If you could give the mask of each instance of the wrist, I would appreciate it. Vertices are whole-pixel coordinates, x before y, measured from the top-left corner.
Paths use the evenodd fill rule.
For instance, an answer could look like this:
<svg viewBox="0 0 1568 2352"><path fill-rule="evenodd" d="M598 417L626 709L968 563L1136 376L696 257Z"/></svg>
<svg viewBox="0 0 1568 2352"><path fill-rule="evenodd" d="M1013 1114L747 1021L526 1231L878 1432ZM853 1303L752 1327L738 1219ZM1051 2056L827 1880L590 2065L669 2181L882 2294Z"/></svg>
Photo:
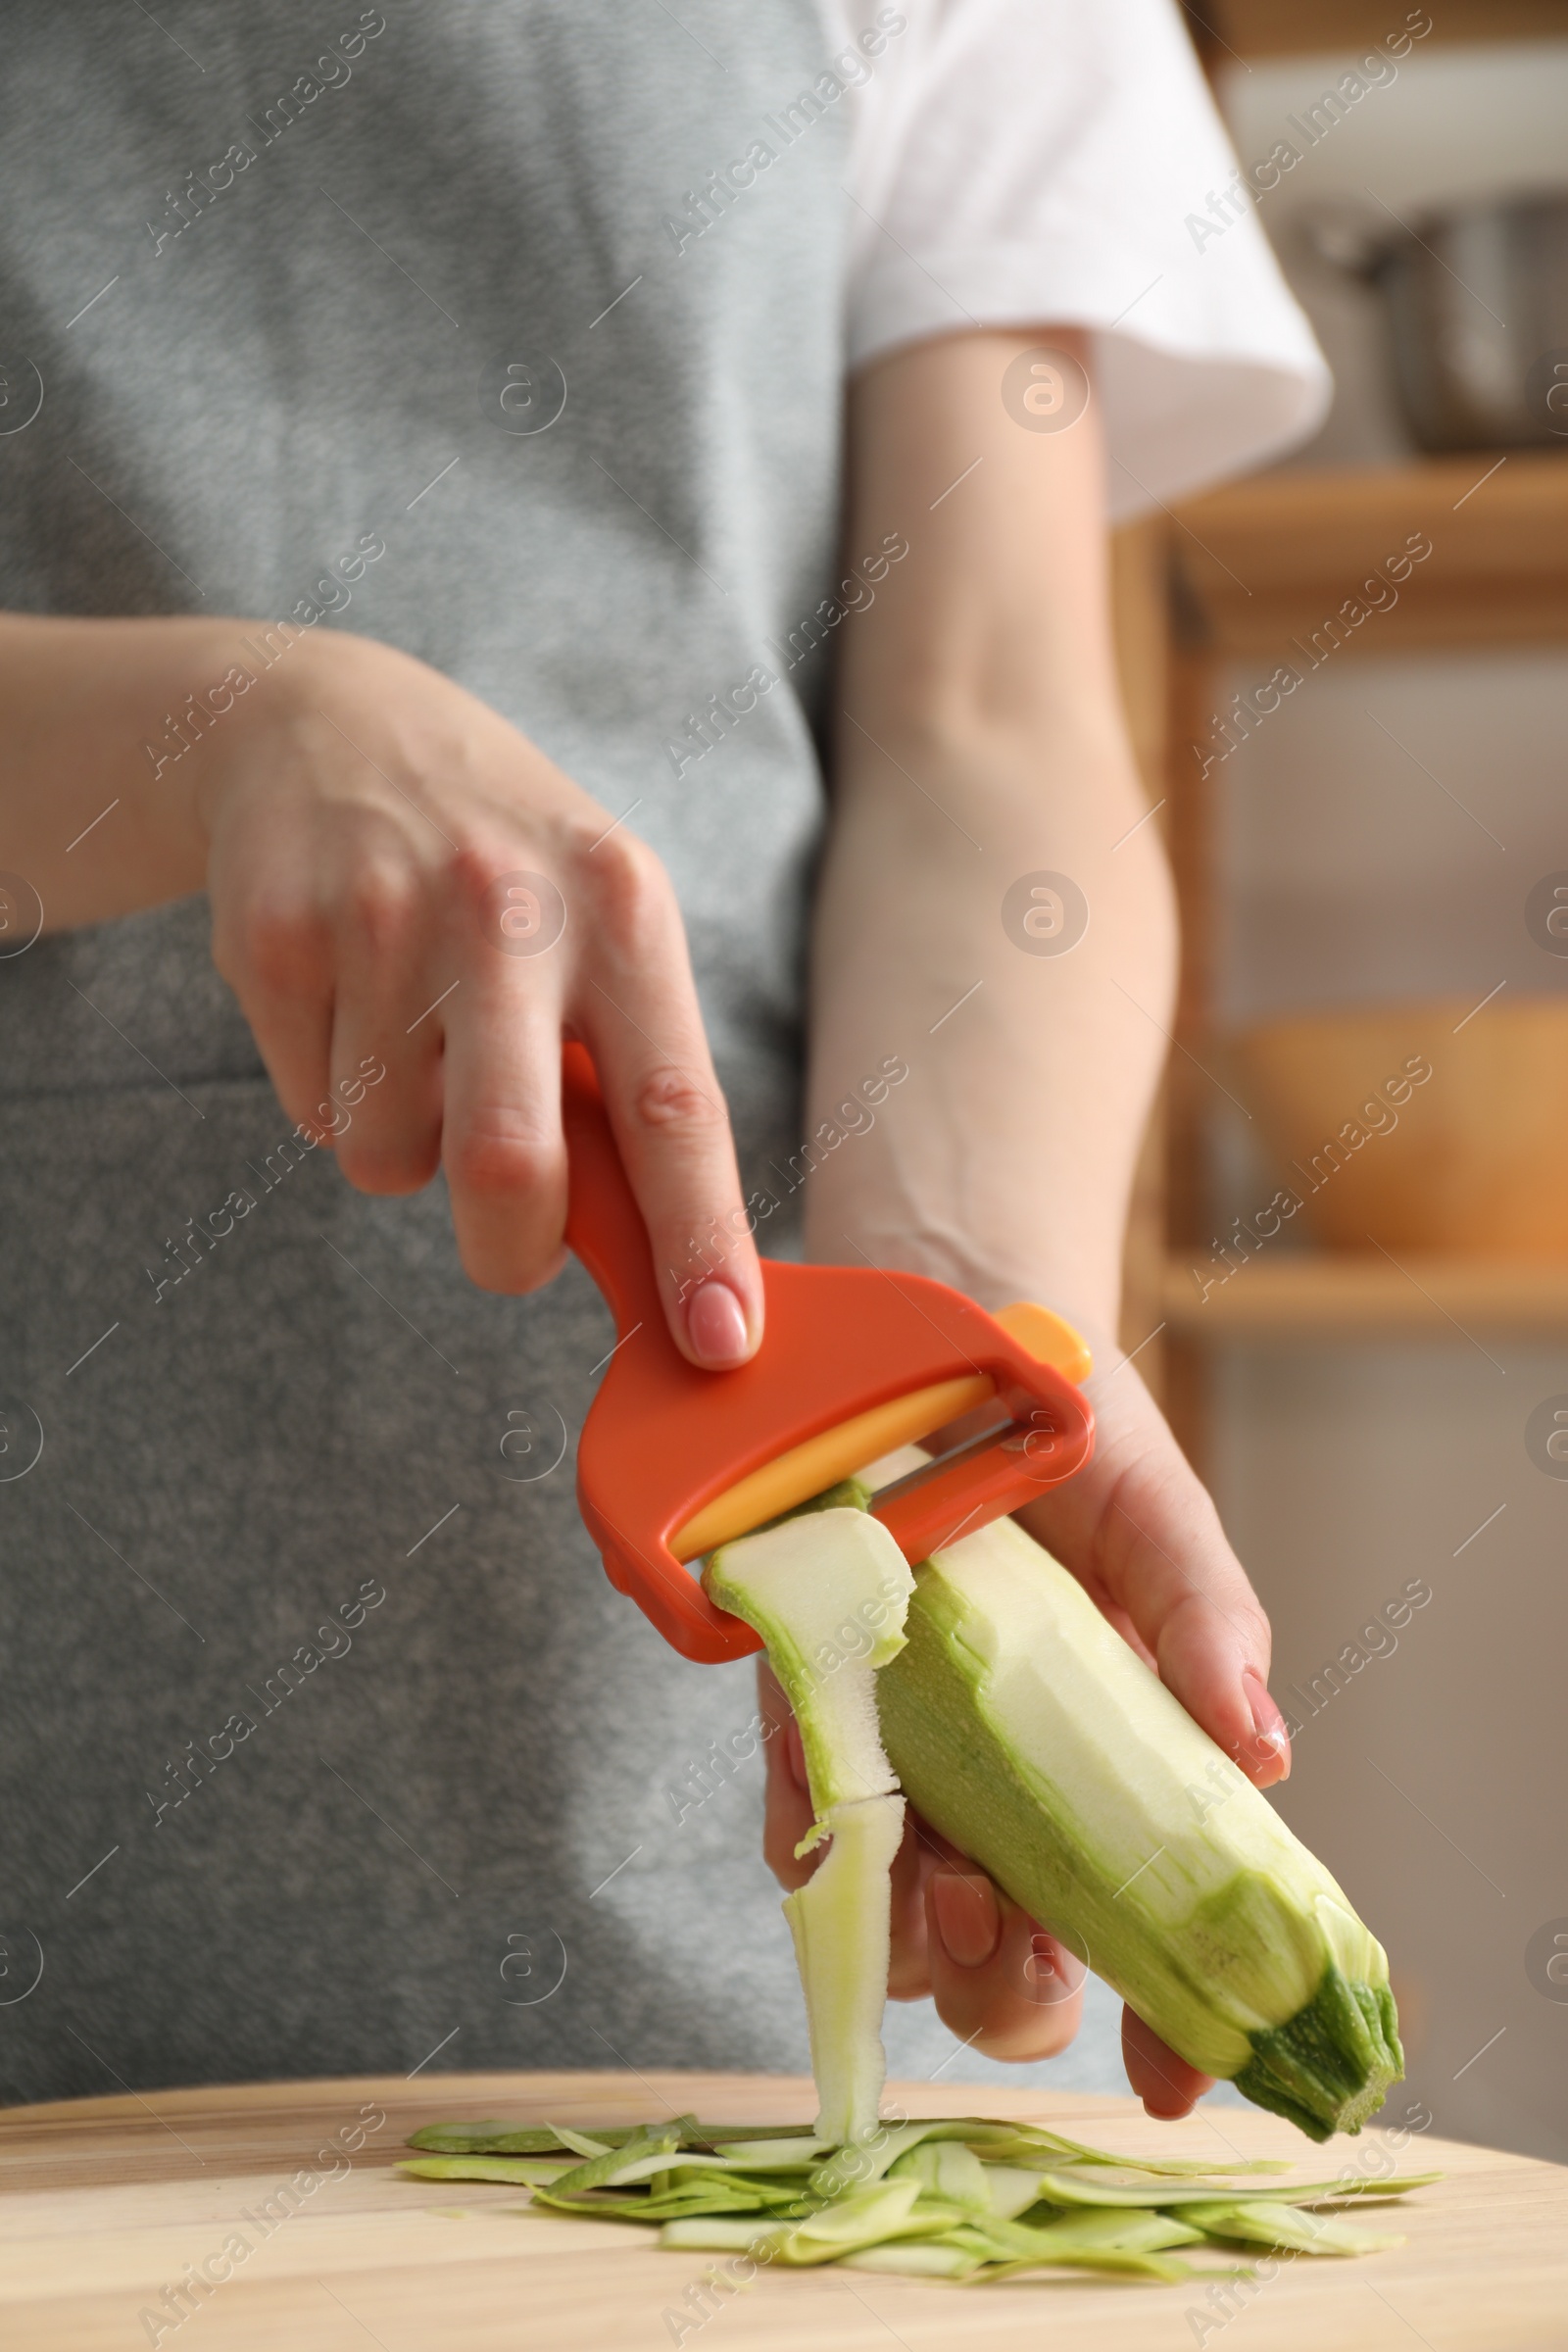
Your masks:
<svg viewBox="0 0 1568 2352"><path fill-rule="evenodd" d="M382 673L407 660L394 650L345 632L308 632L291 622L231 622L224 647L228 663L204 700L207 731L189 775L191 816L208 850L226 791L264 764L273 776L282 774L323 717L351 736L359 730L354 709L384 709L390 697L390 681Z"/></svg>
<svg viewBox="0 0 1568 2352"><path fill-rule="evenodd" d="M1079 1331L1091 1347L1098 1367L1118 1354L1119 1281L1093 1277L1083 1266L1044 1265L982 1253L952 1236L899 1232L858 1225L853 1235L817 1233L808 1215L803 1251L808 1261L823 1263L868 1262L882 1269L919 1274L948 1284L992 1313L1017 1302L1031 1302L1053 1310Z"/></svg>

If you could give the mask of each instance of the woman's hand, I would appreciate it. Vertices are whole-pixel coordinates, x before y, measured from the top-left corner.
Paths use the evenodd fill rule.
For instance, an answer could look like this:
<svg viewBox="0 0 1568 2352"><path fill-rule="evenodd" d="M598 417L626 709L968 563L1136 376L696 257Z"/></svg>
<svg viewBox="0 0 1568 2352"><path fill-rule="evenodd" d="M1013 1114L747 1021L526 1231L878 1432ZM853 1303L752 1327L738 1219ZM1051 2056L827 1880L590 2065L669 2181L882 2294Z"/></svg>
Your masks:
<svg viewBox="0 0 1568 2352"><path fill-rule="evenodd" d="M761 1283L746 1224L727 1113L709 1054L675 898L657 857L495 712L416 660L369 641L341 635L290 649L288 666L252 693L203 749L194 808L208 840L215 959L237 995L288 1115L334 1147L344 1176L372 1195L410 1194L445 1167L463 1264L482 1288L520 1294L547 1282L561 1266L567 1179L561 1117L561 1041L569 1034L589 1046L629 1178L651 1234L670 1326L689 1358L713 1367L744 1360L761 1336ZM387 1072L341 1121L336 1092L375 1059ZM694 1247L718 1221L726 1255L713 1280Z"/></svg>
<svg viewBox="0 0 1568 2352"><path fill-rule="evenodd" d="M1290 1771L1285 1726L1266 1690L1269 1650L1268 1623L1202 1490L1130 1364L1091 1383L1100 1435L1089 1468L1018 1515L1029 1532L1081 1581L1106 1616L1257 1787L1269 1787ZM1042 1923L1034 1921L912 1812L894 1871L892 1998L931 1996L950 2031L990 2058L1036 2061L1059 2053L1080 2023L1083 1968ZM762 1668L764 1717L781 1728L768 1743L765 1859L788 1888L804 1883L820 1857L793 1855L812 1817L799 1734L777 1682ZM1129 2010L1124 2013L1123 2049L1129 2079L1151 2115L1184 2115L1210 2084Z"/></svg>
<svg viewBox="0 0 1568 2352"><path fill-rule="evenodd" d="M763 1294L744 1210L726 1110L708 1051L675 897L656 856L493 710L417 660L345 631L312 634L230 617L90 620L0 614L0 838L52 931L93 924L209 889L217 965L235 990L288 1115L336 1152L344 1175L370 1194L408 1194L445 1167L463 1263L481 1287L517 1294L546 1283L560 1264L566 1191L561 1117L561 1043L573 1036L591 1049L630 1183L650 1231L668 1323L687 1357L713 1368L745 1360L760 1339Z"/></svg>
<svg viewBox="0 0 1568 2352"><path fill-rule="evenodd" d="M1199 1723L1260 1789L1288 1777L1291 1755L1285 1724L1266 1688L1272 1645L1267 1618L1223 1532L1217 1512L1131 1364L1124 1361L1089 1382L1097 1419L1096 1454L1085 1470L1018 1514L1027 1531L1082 1582L1099 1606ZM1151 2114L1166 2118L1184 2115L1211 2082L1167 2046L1129 2009L1123 2018L1123 2051L1130 2082Z"/></svg>

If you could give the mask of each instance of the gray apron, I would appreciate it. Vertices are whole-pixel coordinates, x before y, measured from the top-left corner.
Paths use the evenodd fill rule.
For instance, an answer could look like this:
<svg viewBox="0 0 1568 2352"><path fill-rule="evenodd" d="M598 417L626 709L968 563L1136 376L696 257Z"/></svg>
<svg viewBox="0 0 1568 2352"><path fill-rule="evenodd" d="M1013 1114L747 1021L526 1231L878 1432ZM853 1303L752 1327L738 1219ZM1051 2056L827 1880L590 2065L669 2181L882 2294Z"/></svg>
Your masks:
<svg viewBox="0 0 1568 2352"><path fill-rule="evenodd" d="M210 965L204 900L24 947L26 877L0 888L0 2098L33 2099L189 2081L477 2066L804 2065L806 2050L787 1936L758 1850L760 1788L752 1670L684 1663L609 1586L574 1512L573 1446L613 1333L580 1269L527 1300L481 1295L460 1272L441 1185L406 1201L360 1198L320 1153L299 1156L240 1012ZM796 1111L801 921L820 814L809 616L830 585L837 505L844 123L810 0L663 9L604 0L327 12L283 0L227 10L20 3L6 9L1 261L0 603L17 610L101 615L226 612L360 631L411 650L496 706L654 846L673 871L749 1179L784 1198Z"/></svg>

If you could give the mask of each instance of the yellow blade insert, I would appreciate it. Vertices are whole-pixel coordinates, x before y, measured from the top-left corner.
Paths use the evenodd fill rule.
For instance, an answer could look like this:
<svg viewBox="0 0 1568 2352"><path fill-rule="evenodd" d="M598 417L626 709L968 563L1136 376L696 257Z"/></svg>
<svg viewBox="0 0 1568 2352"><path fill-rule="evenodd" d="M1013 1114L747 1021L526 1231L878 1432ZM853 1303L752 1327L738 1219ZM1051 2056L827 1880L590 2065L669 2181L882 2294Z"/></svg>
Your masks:
<svg viewBox="0 0 1568 2352"><path fill-rule="evenodd" d="M895 1448L913 1442L979 1405L995 1393L991 1379L984 1374L963 1376L930 1386L867 1410L794 1447L733 1485L688 1520L671 1538L671 1550L682 1562L699 1557L773 1519ZM1049 1309L1026 1301L1000 1309L995 1318L1037 1361L1050 1363L1078 1386L1088 1377L1093 1362L1087 1344L1071 1325Z"/></svg>

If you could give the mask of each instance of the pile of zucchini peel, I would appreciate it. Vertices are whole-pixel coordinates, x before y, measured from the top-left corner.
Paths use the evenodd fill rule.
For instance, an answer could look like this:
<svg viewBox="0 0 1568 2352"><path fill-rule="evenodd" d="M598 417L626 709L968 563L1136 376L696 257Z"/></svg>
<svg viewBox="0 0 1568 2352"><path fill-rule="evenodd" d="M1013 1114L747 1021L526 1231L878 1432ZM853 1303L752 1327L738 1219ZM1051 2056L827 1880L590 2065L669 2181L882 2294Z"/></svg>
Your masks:
<svg viewBox="0 0 1568 2352"><path fill-rule="evenodd" d="M660 2127L600 2128L592 2137L562 2125L445 2124L416 2132L410 2143L422 2152L398 2169L420 2180L525 2184L534 2210L657 2229L663 2247L730 2255L732 2278L769 2263L791 2268L825 2265L979 2283L1036 2271L1108 2272L1164 2282L1235 2273L1235 2259L1266 2249L1310 2256L1364 2255L1404 2241L1350 2225L1342 2215L1357 2198L1391 2199L1440 2178L1435 2174L1375 2179L1348 2172L1337 2179L1287 2184L1255 2179L1295 2168L1269 2159L1209 2166L1189 2158L1120 2158L1032 2124L952 2119L881 2124L862 2145L829 2147L807 2127L710 2125L686 2115Z"/></svg>

